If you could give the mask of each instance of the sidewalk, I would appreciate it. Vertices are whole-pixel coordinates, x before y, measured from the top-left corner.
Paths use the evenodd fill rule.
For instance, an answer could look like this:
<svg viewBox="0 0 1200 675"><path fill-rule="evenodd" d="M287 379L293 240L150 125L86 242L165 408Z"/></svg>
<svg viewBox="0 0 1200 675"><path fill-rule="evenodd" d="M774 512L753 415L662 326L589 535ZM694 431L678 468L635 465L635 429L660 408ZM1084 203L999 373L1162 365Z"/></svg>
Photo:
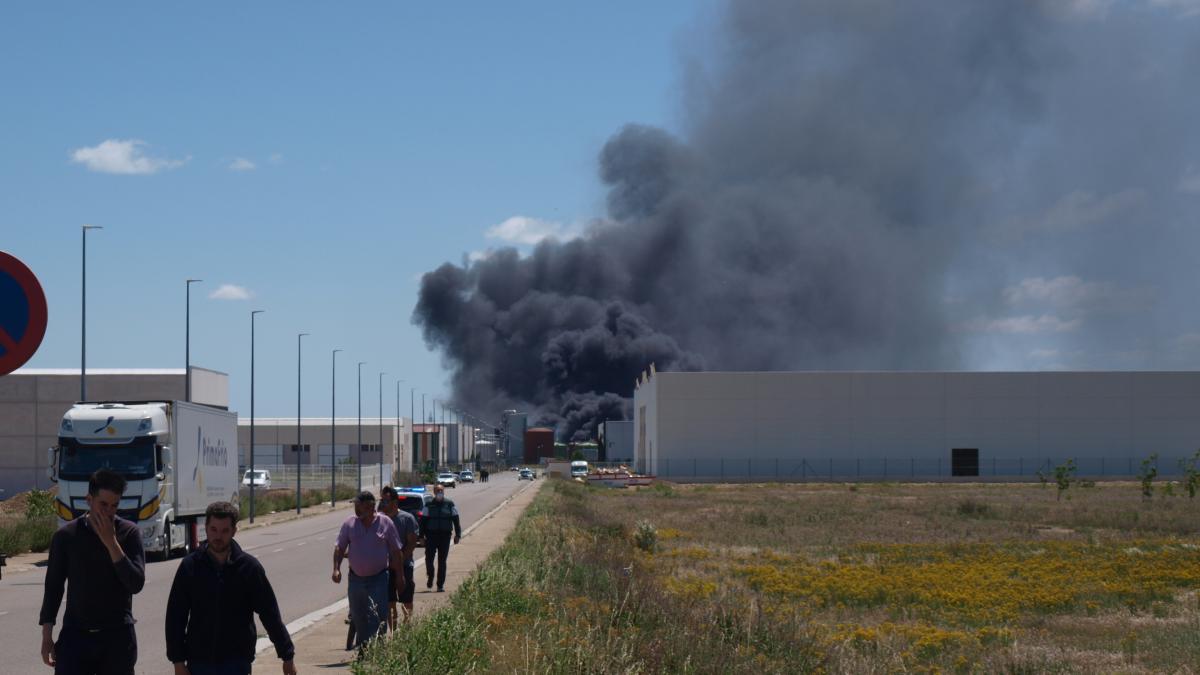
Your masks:
<svg viewBox="0 0 1200 675"><path fill-rule="evenodd" d="M425 589L425 571L420 548L416 564L417 589L414 600L414 620L424 616L446 603L462 582L497 548L503 543L516 524L526 507L530 504L545 481L535 481L515 494L493 512L466 530L460 544L452 546L447 562L446 593ZM348 628L344 621L347 615L346 602L342 600L333 612L308 626L293 631L292 637L297 649L295 663L299 672L349 673L354 652L344 650ZM260 640L261 648L254 663L253 674L273 675L280 672L280 662L268 640ZM295 623L307 623L302 619Z"/></svg>
<svg viewBox="0 0 1200 675"><path fill-rule="evenodd" d="M238 524L239 533L250 530L317 515L322 515L336 511L351 509L351 500L340 500L335 510L326 502L302 508L301 513L297 514L294 509L272 513L257 513L253 524L243 518ZM3 569L4 578L11 574L15 574L32 571L46 566L48 555L47 550L42 552L24 553L7 557L6 561L7 565ZM248 509L247 503L242 505L242 509Z"/></svg>

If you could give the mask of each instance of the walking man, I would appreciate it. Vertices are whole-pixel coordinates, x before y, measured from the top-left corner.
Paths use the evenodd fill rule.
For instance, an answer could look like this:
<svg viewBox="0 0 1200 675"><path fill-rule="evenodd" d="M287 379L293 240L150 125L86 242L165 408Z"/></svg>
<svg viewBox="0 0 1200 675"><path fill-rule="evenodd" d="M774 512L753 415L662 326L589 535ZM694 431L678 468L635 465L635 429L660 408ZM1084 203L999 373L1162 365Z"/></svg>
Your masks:
<svg viewBox="0 0 1200 675"><path fill-rule="evenodd" d="M437 591L443 593L447 569L446 565L452 537L454 544L458 544L461 537L461 528L459 514L453 502L445 497L444 488L440 485L434 485L434 499L427 507L421 525L422 534L426 542L425 564L427 573L427 588L432 588L434 580L434 559L436 550L437 566Z"/></svg>
<svg viewBox="0 0 1200 675"><path fill-rule="evenodd" d="M348 596L351 618L355 633L355 645L361 650L366 642L375 637L386 623L388 597L389 567L396 576L403 574L402 545L391 518L377 517L375 510L375 497L371 492L363 491L354 500L355 516L348 518L342 525L336 541L333 556L332 582L341 583L341 565L343 558L349 557L350 575L348 586Z"/></svg>
<svg viewBox="0 0 1200 675"><path fill-rule="evenodd" d="M115 516L126 485L124 477L107 469L100 469L90 476L86 500L90 511L60 528L52 537L44 586L44 597L39 620L42 627L41 655L44 663L55 668L56 675L132 675L137 658L137 647L132 608L132 595L142 590L145 580L145 561L140 532L135 524ZM66 584L66 607L57 643L53 639L53 631Z"/></svg>
<svg viewBox="0 0 1200 675"><path fill-rule="evenodd" d="M205 511L206 543L181 561L174 578L167 605L165 627L168 659L173 663L176 675L250 675L256 649L257 633L253 615L257 613L283 663L282 670L285 675L295 675L297 671L293 662L295 649L282 619L275 594L260 562L234 542L239 514L238 509L228 502L214 502Z"/></svg>
<svg viewBox="0 0 1200 675"><path fill-rule="evenodd" d="M399 508L399 497L395 489L389 486L384 488L381 509L392 521L397 531L402 546L403 564L403 573L391 579L390 585L388 626L390 630L395 630L397 618L397 602L403 607L404 623L409 623L413 609L413 598L415 590L414 569L414 553L419 525L415 516Z"/></svg>

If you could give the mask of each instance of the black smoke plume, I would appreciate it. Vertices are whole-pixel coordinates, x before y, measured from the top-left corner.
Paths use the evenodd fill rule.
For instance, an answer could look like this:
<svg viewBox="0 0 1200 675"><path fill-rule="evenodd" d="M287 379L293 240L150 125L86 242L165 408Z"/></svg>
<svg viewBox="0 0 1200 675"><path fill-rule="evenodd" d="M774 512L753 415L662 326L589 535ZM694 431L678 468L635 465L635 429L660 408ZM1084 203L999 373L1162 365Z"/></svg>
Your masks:
<svg viewBox="0 0 1200 675"><path fill-rule="evenodd" d="M599 153L599 176L608 188L607 213L574 241L543 240L529 255L505 247L472 264L446 264L424 276L414 318L451 370L455 399L467 409L495 411L510 407L532 411L537 422L557 425L560 439L590 437L598 420L627 416L635 377L652 362L660 370L941 369L965 366L950 285L970 296L974 263L995 261L979 253L981 233L1002 214L1051 200L1050 189L1073 187L1038 158L1062 125L1047 99L1056 74L1113 42L1078 37L1082 19L1071 15L1071 3L1005 2L903 2L751 0L729 3L711 37L696 46L684 76L684 129L677 135L635 124L619 130ZM1012 176L1032 184L1021 188L995 187ZM1074 326L1043 321L1030 326Z"/></svg>

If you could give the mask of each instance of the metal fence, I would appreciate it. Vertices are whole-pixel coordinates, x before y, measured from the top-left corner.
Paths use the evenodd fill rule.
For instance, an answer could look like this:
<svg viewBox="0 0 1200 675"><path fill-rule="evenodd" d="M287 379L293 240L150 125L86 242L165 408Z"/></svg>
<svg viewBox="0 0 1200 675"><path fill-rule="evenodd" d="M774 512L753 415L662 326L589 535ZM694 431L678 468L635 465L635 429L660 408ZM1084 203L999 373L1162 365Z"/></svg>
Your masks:
<svg viewBox="0 0 1200 675"><path fill-rule="evenodd" d="M295 488L298 471L302 489L327 489L331 483L331 476L336 472L333 483L358 489L360 477L359 470L361 466L361 489L378 492L383 485L393 484L394 480L391 464L384 464L381 472L379 464L339 464L334 467L314 465L294 465L260 464L255 463L255 470L265 470L270 472L271 488ZM240 476L244 476L249 467L245 466L240 469Z"/></svg>
<svg viewBox="0 0 1200 675"><path fill-rule="evenodd" d="M1110 480L1136 479L1149 457L1034 457L980 457L976 467L953 466L950 457L882 457L762 458L731 457L711 459L701 458L659 458L655 467L642 460L625 464L638 472L680 482L695 481L809 481L964 480L1021 481L1054 480L1055 469L1073 459L1075 478ZM1147 465L1157 470L1157 479L1174 480L1183 476L1192 457L1160 456ZM599 464L592 466L609 466L613 463Z"/></svg>

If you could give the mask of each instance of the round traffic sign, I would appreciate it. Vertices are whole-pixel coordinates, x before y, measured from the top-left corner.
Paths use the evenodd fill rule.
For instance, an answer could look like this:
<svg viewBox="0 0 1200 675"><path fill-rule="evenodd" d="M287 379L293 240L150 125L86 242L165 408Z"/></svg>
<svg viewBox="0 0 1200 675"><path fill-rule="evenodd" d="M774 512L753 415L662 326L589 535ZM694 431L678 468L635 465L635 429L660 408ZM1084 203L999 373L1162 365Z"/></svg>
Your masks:
<svg viewBox="0 0 1200 675"><path fill-rule="evenodd" d="M0 376L10 373L28 361L37 350L44 336L47 323L47 306L43 289L32 271L18 259L0 250Z"/></svg>

